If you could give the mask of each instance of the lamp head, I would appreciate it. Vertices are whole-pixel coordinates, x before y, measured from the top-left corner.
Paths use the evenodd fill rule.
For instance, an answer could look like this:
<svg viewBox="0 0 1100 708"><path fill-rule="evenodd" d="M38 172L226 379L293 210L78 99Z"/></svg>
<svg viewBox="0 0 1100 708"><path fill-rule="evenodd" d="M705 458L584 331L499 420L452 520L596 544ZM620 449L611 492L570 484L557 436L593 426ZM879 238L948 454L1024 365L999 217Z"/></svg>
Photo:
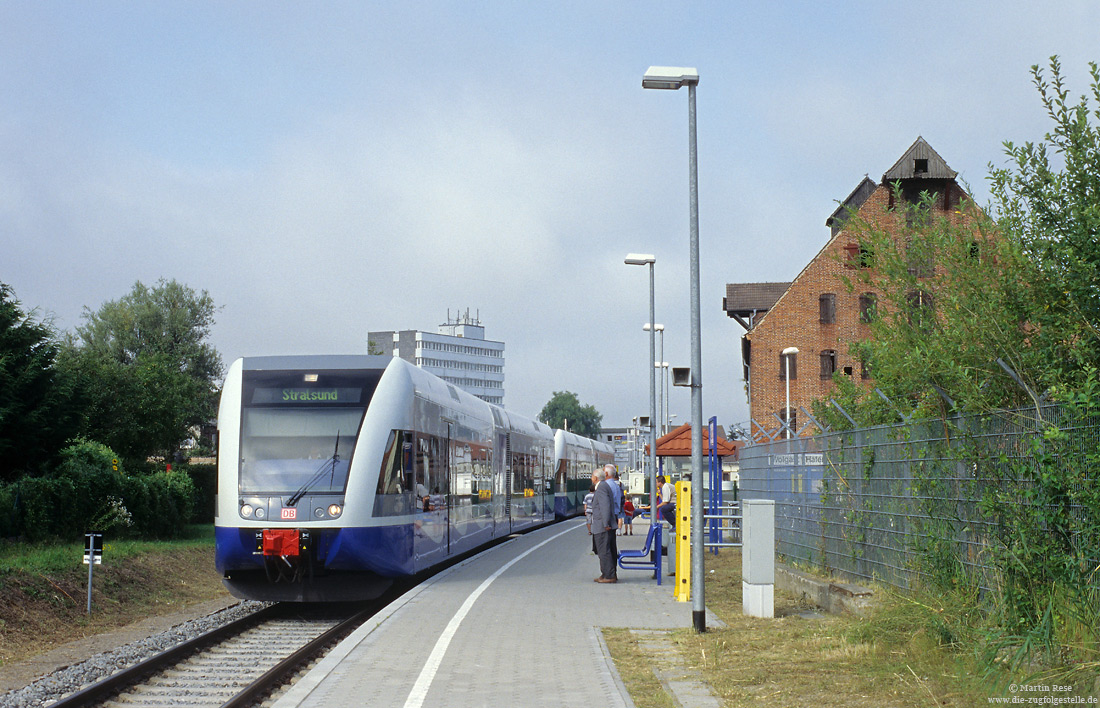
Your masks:
<svg viewBox="0 0 1100 708"><path fill-rule="evenodd" d="M624 260L624 263L630 265L646 265L655 263L655 256L651 254L647 254L629 253Z"/></svg>
<svg viewBox="0 0 1100 708"><path fill-rule="evenodd" d="M654 89L676 90L685 85L697 85L700 79L697 68L681 67L651 66L644 74L642 84L643 88Z"/></svg>

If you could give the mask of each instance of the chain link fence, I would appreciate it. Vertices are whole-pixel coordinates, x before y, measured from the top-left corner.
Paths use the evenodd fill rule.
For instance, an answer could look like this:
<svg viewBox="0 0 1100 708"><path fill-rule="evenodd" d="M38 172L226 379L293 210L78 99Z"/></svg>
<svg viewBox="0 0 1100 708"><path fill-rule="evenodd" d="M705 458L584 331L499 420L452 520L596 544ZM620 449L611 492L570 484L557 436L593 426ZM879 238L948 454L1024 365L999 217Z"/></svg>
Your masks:
<svg viewBox="0 0 1100 708"><path fill-rule="evenodd" d="M1079 485L1096 485L1096 476L1082 460L1095 456L1100 435L1100 420L1070 421L1060 407L1049 406L980 417L959 417L821 434L746 446L740 453L740 491L743 499L764 498L776 500L777 550L784 557L856 579L874 580L907 590L921 575L959 569L985 589L994 588L998 579L988 560L991 547L1006 538L1003 518L991 500L1014 499L1016 504L1032 504L1035 497L1018 493L1032 483L1036 451L1045 456L1055 444L1049 430L1060 430L1054 464L1075 465L1071 478ZM1067 503L1070 528L1078 528L1066 542L1075 546L1095 569L1100 564L1095 519L1097 510ZM1070 494L1066 498L1080 499L1082 495Z"/></svg>

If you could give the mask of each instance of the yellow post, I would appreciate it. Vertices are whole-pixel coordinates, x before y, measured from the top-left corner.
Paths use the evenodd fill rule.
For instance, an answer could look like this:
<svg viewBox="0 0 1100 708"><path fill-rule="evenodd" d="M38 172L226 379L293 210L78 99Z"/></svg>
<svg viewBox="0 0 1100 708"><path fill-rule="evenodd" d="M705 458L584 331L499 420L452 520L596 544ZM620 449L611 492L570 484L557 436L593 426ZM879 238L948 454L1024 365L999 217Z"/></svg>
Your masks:
<svg viewBox="0 0 1100 708"><path fill-rule="evenodd" d="M677 491L676 512L676 557L675 561L676 579L676 585L674 596L677 601L684 602L690 601L691 595L691 550L690 546L691 506L691 489L690 482L682 481L676 484Z"/></svg>

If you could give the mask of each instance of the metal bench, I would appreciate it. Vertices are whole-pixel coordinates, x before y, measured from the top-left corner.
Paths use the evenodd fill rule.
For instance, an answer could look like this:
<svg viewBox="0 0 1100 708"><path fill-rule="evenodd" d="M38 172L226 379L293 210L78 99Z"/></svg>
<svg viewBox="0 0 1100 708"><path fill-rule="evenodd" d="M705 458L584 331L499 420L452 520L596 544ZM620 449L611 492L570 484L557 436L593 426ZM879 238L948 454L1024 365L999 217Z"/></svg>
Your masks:
<svg viewBox="0 0 1100 708"><path fill-rule="evenodd" d="M654 571L657 575L658 582L660 582L661 524L659 522L651 525L642 550L621 550L618 554L618 566L623 569L630 570L634 569ZM652 553L653 548L657 549L657 554Z"/></svg>

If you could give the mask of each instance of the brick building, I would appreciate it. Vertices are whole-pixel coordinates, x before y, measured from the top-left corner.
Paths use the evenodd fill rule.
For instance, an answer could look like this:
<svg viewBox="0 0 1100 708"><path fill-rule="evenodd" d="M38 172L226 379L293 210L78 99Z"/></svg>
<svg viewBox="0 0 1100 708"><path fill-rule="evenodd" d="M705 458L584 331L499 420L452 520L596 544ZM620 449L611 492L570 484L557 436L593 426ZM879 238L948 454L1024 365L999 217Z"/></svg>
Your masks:
<svg viewBox="0 0 1100 708"><path fill-rule="evenodd" d="M951 214L968 195L956 181L957 173L920 137L884 175L879 185L866 176L825 223L831 230L828 242L791 283L728 284L723 306L729 316L747 330L742 338L742 359L754 439L778 438L786 417L787 365L789 356L791 428L806 435L815 432L799 409L809 411L812 400L827 399L834 386L834 371L850 376L869 388L874 387L870 371L850 353L849 344L867 337L878 293L857 288L850 293L841 278L853 269L871 266L870 254L862 253L856 236L845 231L845 223L852 212L890 232L902 222L905 210L896 210L894 184L899 184L902 199L915 202L923 191L937 194L935 208ZM783 350L796 347L798 353L785 356Z"/></svg>

